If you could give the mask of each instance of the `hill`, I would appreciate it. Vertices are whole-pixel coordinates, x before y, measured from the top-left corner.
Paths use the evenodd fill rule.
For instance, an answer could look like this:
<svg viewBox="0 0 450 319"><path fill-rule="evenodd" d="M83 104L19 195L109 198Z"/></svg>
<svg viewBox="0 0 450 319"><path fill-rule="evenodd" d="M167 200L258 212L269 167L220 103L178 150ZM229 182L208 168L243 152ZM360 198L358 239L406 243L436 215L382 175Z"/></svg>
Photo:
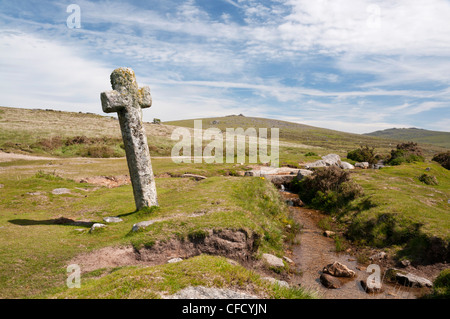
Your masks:
<svg viewBox="0 0 450 319"><path fill-rule="evenodd" d="M406 141L413 141L413 142L430 144L442 147L450 148L450 132L434 131L416 128L392 128L390 129L382 130L364 134L364 135L369 136Z"/></svg>

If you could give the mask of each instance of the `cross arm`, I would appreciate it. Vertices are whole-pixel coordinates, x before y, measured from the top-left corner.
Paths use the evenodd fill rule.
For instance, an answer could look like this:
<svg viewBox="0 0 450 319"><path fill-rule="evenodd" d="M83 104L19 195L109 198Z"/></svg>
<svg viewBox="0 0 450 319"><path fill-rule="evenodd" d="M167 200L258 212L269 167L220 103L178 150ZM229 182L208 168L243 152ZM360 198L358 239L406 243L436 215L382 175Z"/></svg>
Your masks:
<svg viewBox="0 0 450 319"><path fill-rule="evenodd" d="M150 87L146 86L144 86L138 90L139 104L141 108L147 108L151 107L152 103L152 99L150 91Z"/></svg>
<svg viewBox="0 0 450 319"><path fill-rule="evenodd" d="M119 91L111 90L113 91L108 91L101 93L101 98L102 108L105 113L117 112L121 109L123 108L130 103L130 98L128 94L124 94L117 92Z"/></svg>

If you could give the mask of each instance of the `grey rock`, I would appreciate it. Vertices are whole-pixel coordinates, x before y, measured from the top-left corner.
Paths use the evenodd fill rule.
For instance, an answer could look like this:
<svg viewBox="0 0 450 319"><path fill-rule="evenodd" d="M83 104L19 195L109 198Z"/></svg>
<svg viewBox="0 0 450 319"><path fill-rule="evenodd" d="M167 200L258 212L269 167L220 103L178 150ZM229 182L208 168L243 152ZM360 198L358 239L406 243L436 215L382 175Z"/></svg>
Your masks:
<svg viewBox="0 0 450 319"><path fill-rule="evenodd" d="M269 266L274 267L284 267L284 264L282 259L273 255L265 253L262 256L263 259Z"/></svg>
<svg viewBox="0 0 450 319"><path fill-rule="evenodd" d="M286 281L278 280L272 277L264 277L261 279L271 282L273 284L281 286L279 287L284 287L289 288L289 284Z"/></svg>
<svg viewBox="0 0 450 319"><path fill-rule="evenodd" d="M327 166L327 163L326 162L322 160L318 160L318 161L312 163L308 163L306 166L306 168L310 168L325 167Z"/></svg>
<svg viewBox="0 0 450 319"><path fill-rule="evenodd" d="M342 285L341 281L337 278L325 273L322 273L320 277L320 281L326 288L333 289L337 289L341 287Z"/></svg>
<svg viewBox="0 0 450 319"><path fill-rule="evenodd" d="M328 265L323 268L323 273L333 275L331 276L340 277L346 277L351 278L356 276L356 273L352 270L351 270L345 265L339 262L335 261L334 263Z"/></svg>
<svg viewBox="0 0 450 319"><path fill-rule="evenodd" d="M362 162L360 163L355 163L355 165L353 166L365 169L369 168L369 163L367 162Z"/></svg>
<svg viewBox="0 0 450 319"><path fill-rule="evenodd" d="M283 259L289 263L292 264L294 264L294 261L288 257L287 256L283 256Z"/></svg>
<svg viewBox="0 0 450 319"><path fill-rule="evenodd" d="M57 195L65 194L69 194L72 192L69 189L65 188L58 188L53 190L52 189L52 194Z"/></svg>
<svg viewBox="0 0 450 319"><path fill-rule="evenodd" d="M423 277L420 277L411 273L406 273L398 269L394 268L391 268L386 271L388 277L391 278L393 277L396 282L402 285L410 287L420 287L418 288L427 287L432 287L433 285L431 281Z"/></svg>
<svg viewBox="0 0 450 319"><path fill-rule="evenodd" d="M151 225L156 222L153 220L149 221L144 221L137 223L132 226L132 231L135 232L136 232L147 227Z"/></svg>
<svg viewBox="0 0 450 319"><path fill-rule="evenodd" d="M129 68L118 68L112 72L110 78L113 90L101 93L101 98L102 108L105 113L117 112L125 148L126 156L129 169L135 202L137 209L158 205L155 181L153 173L147 139L142 118L142 109L152 106L152 98L150 92L150 88L146 86L141 88L138 87L134 71Z"/></svg>
<svg viewBox="0 0 450 319"><path fill-rule="evenodd" d="M103 220L104 222L109 223L116 223L123 222L123 220L121 218L117 217L104 217Z"/></svg>
<svg viewBox="0 0 450 319"><path fill-rule="evenodd" d="M98 223L96 223L92 225L89 231L91 233L95 231L104 227L106 227L106 225L104 224Z"/></svg>
<svg viewBox="0 0 450 319"><path fill-rule="evenodd" d="M336 166L340 166L341 160L339 155L335 154L329 154L325 156L322 156L322 160L326 163L326 166L331 166L335 165Z"/></svg>
<svg viewBox="0 0 450 319"><path fill-rule="evenodd" d="M354 168L356 167L351 164L347 162L341 162L340 164L340 168L345 169L356 169Z"/></svg>
<svg viewBox="0 0 450 319"><path fill-rule="evenodd" d="M201 286L191 287L185 288L174 294L169 296L165 296L162 298L169 299L255 299L259 298L259 297L227 289L210 288Z"/></svg>
<svg viewBox="0 0 450 319"><path fill-rule="evenodd" d="M169 260L168 259L167 263L175 263L180 262L184 259L180 258L173 258Z"/></svg>
<svg viewBox="0 0 450 319"><path fill-rule="evenodd" d="M379 286L373 285L369 285L366 280L361 280L360 283L362 287L365 291L367 293L379 293L383 292L381 283L380 282Z"/></svg>

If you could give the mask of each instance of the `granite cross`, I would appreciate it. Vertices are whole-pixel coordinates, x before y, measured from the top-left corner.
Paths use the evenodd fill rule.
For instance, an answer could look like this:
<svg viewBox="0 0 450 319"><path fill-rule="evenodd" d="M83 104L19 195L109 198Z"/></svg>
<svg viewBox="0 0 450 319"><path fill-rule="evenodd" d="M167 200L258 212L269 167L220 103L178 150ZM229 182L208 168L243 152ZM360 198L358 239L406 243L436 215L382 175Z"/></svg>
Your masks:
<svg viewBox="0 0 450 319"><path fill-rule="evenodd" d="M148 145L142 119L142 108L149 108L152 104L152 100L149 87L145 86L141 88L138 87L134 71L129 68L118 68L112 72L110 77L113 90L101 93L102 110L107 113L117 112L123 139L136 207L138 210L144 207L156 206L158 205L155 181L153 173Z"/></svg>

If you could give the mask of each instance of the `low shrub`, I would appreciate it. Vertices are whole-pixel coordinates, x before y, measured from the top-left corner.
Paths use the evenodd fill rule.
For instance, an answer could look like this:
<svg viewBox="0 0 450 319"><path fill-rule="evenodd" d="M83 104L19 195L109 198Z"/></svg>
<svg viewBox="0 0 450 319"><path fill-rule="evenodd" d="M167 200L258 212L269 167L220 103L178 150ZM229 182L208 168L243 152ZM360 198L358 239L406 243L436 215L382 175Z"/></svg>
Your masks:
<svg viewBox="0 0 450 319"><path fill-rule="evenodd" d="M304 155L306 156L317 156L317 153L313 152L309 152Z"/></svg>
<svg viewBox="0 0 450 319"><path fill-rule="evenodd" d="M348 152L347 157L349 159L353 160L357 162L367 162L370 164L374 164L378 161L377 160L374 147L370 148L370 147L366 145L352 151Z"/></svg>
<svg viewBox="0 0 450 319"><path fill-rule="evenodd" d="M403 163L422 162L424 161L423 151L417 146L417 143L411 142L406 143L402 143L397 145L396 149L392 150L391 151L390 157L386 164L393 165L399 165Z"/></svg>
<svg viewBox="0 0 450 319"><path fill-rule="evenodd" d="M440 153L433 156L432 160L438 162L442 166L448 170L450 170L450 151L448 151L446 152Z"/></svg>
<svg viewBox="0 0 450 319"><path fill-rule="evenodd" d="M312 175L304 178L300 181L295 181L293 185L302 200L307 204L315 208L332 212L334 212L340 209L346 205L352 200L361 195L363 192L362 188L351 179L348 171L343 170L336 166L330 166L332 167L321 168L317 169Z"/></svg>

